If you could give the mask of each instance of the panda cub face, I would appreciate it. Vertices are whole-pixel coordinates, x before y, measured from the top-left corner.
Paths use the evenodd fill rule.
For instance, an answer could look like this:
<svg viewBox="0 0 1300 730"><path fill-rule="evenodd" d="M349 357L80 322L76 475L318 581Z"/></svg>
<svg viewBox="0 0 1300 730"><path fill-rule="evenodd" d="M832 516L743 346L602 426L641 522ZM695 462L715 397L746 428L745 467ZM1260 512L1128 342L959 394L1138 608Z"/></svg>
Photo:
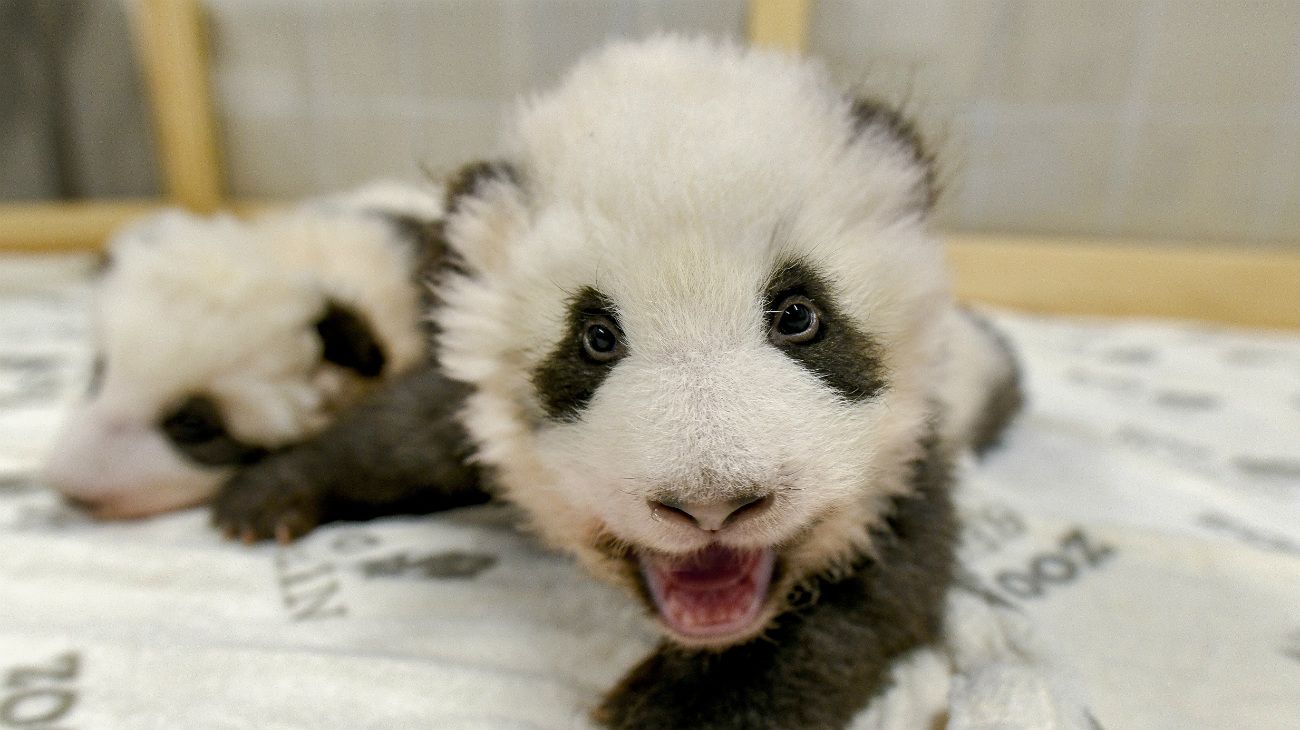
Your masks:
<svg viewBox="0 0 1300 730"><path fill-rule="evenodd" d="M467 265L442 288L440 357L450 374L477 386L464 412L465 423L511 499L523 505L541 534L578 555L592 570L640 594L667 633L683 645L724 646L750 639L786 608L786 597L805 579L841 569L872 550L870 530L881 522L890 499L908 491L909 471L932 427L940 321L950 303L938 247L924 229L930 174L908 128L887 110L846 100L815 67L774 55L670 38L608 50L576 68L559 90L534 102L519 118L509 163L472 167L453 188L446 234Z"/></svg>
<svg viewBox="0 0 1300 730"><path fill-rule="evenodd" d="M334 412L402 358L409 362L412 354L392 350L357 306L334 300L320 272L307 265L301 253L308 248L325 248L319 225L356 237L367 230L373 239L392 235L378 219L357 230L304 213L250 224L225 217L202 219L179 213L168 213L124 231L111 242L111 261L100 282L95 303L94 336L98 356L88 395L68 411L46 466L45 481L72 501L101 518L139 517L204 502L235 469L253 463L274 449L301 441L327 424ZM415 330L415 303L405 256L387 263L406 292L405 315Z"/></svg>

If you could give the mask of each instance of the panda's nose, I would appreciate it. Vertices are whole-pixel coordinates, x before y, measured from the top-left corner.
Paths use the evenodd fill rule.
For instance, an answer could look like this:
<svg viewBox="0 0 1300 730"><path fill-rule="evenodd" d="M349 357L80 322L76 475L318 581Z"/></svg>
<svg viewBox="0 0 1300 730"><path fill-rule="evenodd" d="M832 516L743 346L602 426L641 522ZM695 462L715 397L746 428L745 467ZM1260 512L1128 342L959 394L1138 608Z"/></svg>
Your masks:
<svg viewBox="0 0 1300 730"><path fill-rule="evenodd" d="M669 498L663 498L651 501L652 517L690 524L703 530L713 532L756 516L770 507L773 501L772 494L748 496L732 500L708 502L695 502L679 501Z"/></svg>

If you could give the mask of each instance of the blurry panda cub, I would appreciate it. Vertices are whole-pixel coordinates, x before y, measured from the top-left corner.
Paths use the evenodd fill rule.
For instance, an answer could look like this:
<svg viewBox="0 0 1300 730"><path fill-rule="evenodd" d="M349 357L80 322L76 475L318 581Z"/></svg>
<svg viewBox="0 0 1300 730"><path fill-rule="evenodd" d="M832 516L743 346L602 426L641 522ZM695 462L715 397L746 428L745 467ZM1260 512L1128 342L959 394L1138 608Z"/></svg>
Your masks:
<svg viewBox="0 0 1300 730"><path fill-rule="evenodd" d="M578 65L558 89L527 104L508 138L506 161L469 167L453 185L442 235L458 262L437 286L438 362L427 367L468 386L457 413L496 492L522 507L536 533L577 557L591 572L638 595L663 631L664 643L605 697L595 717L615 728L841 728L881 689L894 658L939 639L944 597L953 580L955 525L949 495L953 455L993 440L1019 403L1014 362L995 334L953 304L939 244L926 227L934 193L930 161L907 122L882 105L846 99L819 67L770 53L675 37L612 46ZM420 389L393 388L385 406L333 433L332 451L355 441L433 482L439 453L419 430ZM285 466L282 489L302 495L302 460ZM275 497L258 530L265 534L283 505Z"/></svg>
<svg viewBox="0 0 1300 730"><path fill-rule="evenodd" d="M204 502L230 474L311 436L378 383L395 377L427 359L428 328L420 323L427 305L419 294L427 262L439 258L439 238L431 234L442 212L439 190L378 183L353 193L313 201L246 222L229 216L199 217L172 210L121 230L109 243L109 259L97 288L93 335L98 356L90 393L67 414L44 472L47 483L100 518L138 517Z"/></svg>

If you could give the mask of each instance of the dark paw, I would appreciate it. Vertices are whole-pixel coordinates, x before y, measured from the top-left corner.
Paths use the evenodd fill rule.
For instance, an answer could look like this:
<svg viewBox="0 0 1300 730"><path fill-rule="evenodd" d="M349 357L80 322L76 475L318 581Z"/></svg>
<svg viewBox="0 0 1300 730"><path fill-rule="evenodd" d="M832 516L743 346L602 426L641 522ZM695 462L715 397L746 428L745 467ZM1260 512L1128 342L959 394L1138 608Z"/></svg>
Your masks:
<svg viewBox="0 0 1300 730"><path fill-rule="evenodd" d="M282 473L270 462L263 462L236 475L222 487L214 499L212 523L230 539L237 539L247 544L273 538L283 544L303 536L316 527L321 521L321 501L318 493L301 480Z"/></svg>

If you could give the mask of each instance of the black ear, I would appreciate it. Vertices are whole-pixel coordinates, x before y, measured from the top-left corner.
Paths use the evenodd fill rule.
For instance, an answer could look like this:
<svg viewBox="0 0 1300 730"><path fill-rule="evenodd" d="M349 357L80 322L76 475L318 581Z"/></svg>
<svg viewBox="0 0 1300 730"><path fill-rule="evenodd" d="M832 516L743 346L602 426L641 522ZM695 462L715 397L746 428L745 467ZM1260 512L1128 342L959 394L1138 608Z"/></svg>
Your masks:
<svg viewBox="0 0 1300 730"><path fill-rule="evenodd" d="M324 360L353 370L365 377L379 376L383 370L386 360L383 349L364 318L352 309L331 300L327 304L326 310L314 326L322 341Z"/></svg>
<svg viewBox="0 0 1300 730"><path fill-rule="evenodd" d="M515 166L506 161L481 161L465 165L447 181L446 190L445 210L448 216L454 214L464 199L475 197L481 193L484 186L491 182L505 182L521 187L521 176Z"/></svg>
<svg viewBox="0 0 1300 730"><path fill-rule="evenodd" d="M851 105L855 132L858 136L867 133L880 134L895 141L899 146L907 150L915 163L924 169L924 178L922 186L917 192L918 202L926 212L932 208L939 195L933 154L928 150L914 124L896 108L877 99L867 98L856 98Z"/></svg>

